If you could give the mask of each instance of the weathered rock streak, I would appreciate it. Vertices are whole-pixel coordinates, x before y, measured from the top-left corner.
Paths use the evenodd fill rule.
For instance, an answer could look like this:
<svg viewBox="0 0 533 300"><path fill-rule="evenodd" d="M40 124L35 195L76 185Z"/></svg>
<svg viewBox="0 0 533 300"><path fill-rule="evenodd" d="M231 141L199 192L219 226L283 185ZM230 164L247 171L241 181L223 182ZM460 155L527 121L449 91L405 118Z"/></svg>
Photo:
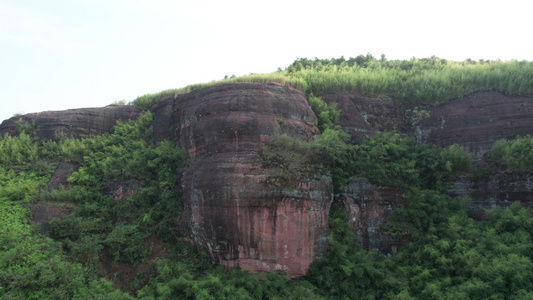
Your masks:
<svg viewBox="0 0 533 300"><path fill-rule="evenodd" d="M318 133L317 120L302 93L292 88L275 84L256 84L248 83L219 85L195 91L189 94L163 100L153 107L154 117L154 130L157 139L174 139L184 146L195 159L184 173L183 185L184 212L179 223L180 231L207 248L213 260L225 266L235 266L256 271L279 271L295 277L305 275L311 262L323 254L327 246L328 224L328 212L332 197L332 185L329 177L310 178L302 181L297 188L274 189L263 184L265 177L258 160L257 151L271 135L278 133L304 140L310 140Z"/></svg>

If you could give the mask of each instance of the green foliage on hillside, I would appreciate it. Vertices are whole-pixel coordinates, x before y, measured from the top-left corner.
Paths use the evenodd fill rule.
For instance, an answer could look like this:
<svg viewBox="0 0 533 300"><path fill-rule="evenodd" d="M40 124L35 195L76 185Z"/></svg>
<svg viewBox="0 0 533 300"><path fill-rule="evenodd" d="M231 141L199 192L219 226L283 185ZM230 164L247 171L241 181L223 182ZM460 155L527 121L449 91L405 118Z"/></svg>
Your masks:
<svg viewBox="0 0 533 300"><path fill-rule="evenodd" d="M532 234L533 210L516 204L507 209L497 209L489 212L490 218L488 222L477 222L467 217L465 211L457 201L434 191L412 191L409 197L411 207L402 213L402 217L413 228L426 228L426 232L419 235L394 256L387 259L380 255L363 250L348 226L344 210L340 209L332 212L330 244L330 250L320 262L313 264L307 279L316 287L319 294L329 299L527 299L532 296L533 272L532 252L533 248ZM424 224L419 224L421 213L423 216Z"/></svg>
<svg viewBox="0 0 533 300"><path fill-rule="evenodd" d="M119 122L111 134L83 140L66 139L56 142L35 140L24 132L14 137L7 135L0 138L0 204L1 221L0 238L1 248L0 297L35 299L105 298L110 297L114 299L129 298L106 281L97 277L102 251L108 252L115 260L136 264L142 261L149 252L142 242L149 235L156 234L160 239L168 241L174 239L173 220L182 212L179 200L179 167L187 162L187 153L171 142L150 143L152 115L147 112L136 121ZM29 224L28 203L37 198L39 193L41 201L76 203L73 213L61 219L53 219L49 225L50 234L56 241L40 235ZM67 159L74 163L79 162L81 167L69 178L72 188L50 192L38 191L48 180L58 159ZM114 182L138 187L136 195L117 201L109 196Z"/></svg>
<svg viewBox="0 0 533 300"><path fill-rule="evenodd" d="M455 176L472 171L472 157L461 147L456 145L440 150L422 143L416 142L414 138L403 137L395 133L386 133L375 137L360 145L347 145L348 135L339 129L326 129L318 139L308 143L294 140L285 135L272 137L259 152L262 165L267 171L267 182L276 182L278 186L288 186L293 185L300 179L321 173L328 172L332 175L334 185L338 187L345 185L351 176L358 175L365 177L375 184L385 186L428 188L442 190L447 188L447 183Z"/></svg>
<svg viewBox="0 0 533 300"><path fill-rule="evenodd" d="M494 162L506 167L511 171L520 172L531 172L533 169L533 137L529 135L512 140L498 140L493 146L491 150L491 157Z"/></svg>
<svg viewBox="0 0 533 300"><path fill-rule="evenodd" d="M336 129L337 122L339 121L341 112L337 107L337 103L328 104L319 98L311 94L307 99L318 120L318 127L323 133L327 129Z"/></svg>
<svg viewBox="0 0 533 300"><path fill-rule="evenodd" d="M29 202L36 198L39 192L39 188L47 182L53 170L48 163L59 157L65 156L60 149L66 147L65 143L43 142L30 138L24 131L17 136L13 137L7 135L0 137L0 151L1 155L0 168L0 299L95 299L109 297L116 299L130 299L128 295L114 288L110 282L98 278L95 273L88 272L83 265L69 260L61 244L37 233L36 229L29 224L30 216L28 208Z"/></svg>
<svg viewBox="0 0 533 300"><path fill-rule="evenodd" d="M274 273L263 274L264 279L260 279L257 275L252 275L238 268L226 270L221 267L214 267L199 275L192 274L183 263L171 259L159 260L157 276L152 279L150 283L137 293L140 299L183 299L233 299L237 300L248 299L325 299L318 295L316 288L306 281L288 282L288 276L281 275Z"/></svg>
<svg viewBox="0 0 533 300"><path fill-rule="evenodd" d="M312 150L307 156L316 163L323 162L321 171L329 170L332 174L336 184L341 185L354 175L362 175L377 185L398 186L404 189L408 204L405 209L396 209L387 226L388 234L412 241L390 258L363 249L348 225L344 208L335 202L330 215L330 249L324 258L312 266L304 282L311 284L315 296L331 299L454 299L525 298L533 296L533 264L532 257L533 243L531 227L533 220L533 209L521 207L517 202L507 209L496 209L488 212L489 220L485 222L475 221L467 216L468 203L466 199L453 198L445 194L449 182L455 176L472 172L472 158L460 147L456 145L440 150L417 142L411 138L389 133L379 135L360 145L348 145L342 140L343 131L326 128L320 138L308 144L292 141L303 148ZM290 138L282 136L269 141L264 149L276 153L278 149L270 147L270 143L275 145Z"/></svg>
<svg viewBox="0 0 533 300"><path fill-rule="evenodd" d="M93 254L103 247L108 247L110 253L116 261L122 261L134 264L140 262L148 254L141 244L142 240L153 234L166 241L173 239L172 221L181 214L179 187L180 167L187 162L187 154L185 150L168 141L156 145L149 143L152 133L151 128L152 114L146 113L134 121L118 122L112 133L87 140L87 152L78 170L69 178L69 182L74 185L71 189L49 195L49 200L68 200L76 203L76 207L69 217L56 220L50 224L52 237L65 240L69 249L78 249L90 246ZM136 193L131 196L126 195L120 200L114 200L107 194L128 185L136 187Z"/></svg>

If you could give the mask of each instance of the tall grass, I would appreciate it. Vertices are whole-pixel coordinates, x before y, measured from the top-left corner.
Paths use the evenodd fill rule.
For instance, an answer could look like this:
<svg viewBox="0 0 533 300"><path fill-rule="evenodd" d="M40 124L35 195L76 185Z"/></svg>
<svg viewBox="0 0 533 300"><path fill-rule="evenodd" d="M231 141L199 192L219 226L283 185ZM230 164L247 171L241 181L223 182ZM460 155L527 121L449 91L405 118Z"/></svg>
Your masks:
<svg viewBox="0 0 533 300"><path fill-rule="evenodd" d="M435 57L419 59L387 61L384 57L379 61L368 54L346 60L344 58L327 60L321 59L310 60L306 59L299 59L284 70L268 74L254 74L206 83L190 85L183 88L166 90L155 94L148 94L133 100L130 104L144 108L148 108L156 102L165 97L188 93L197 89L218 84L245 82L265 83L274 82L296 88L308 94L321 95L327 93L358 91L368 96L389 95L405 103L422 104L431 104L447 102L480 91L497 91L509 96L533 96L533 62L525 61L477 61L468 60L461 62L449 61Z"/></svg>
<svg viewBox="0 0 533 300"><path fill-rule="evenodd" d="M519 61L478 63L474 64L470 63L449 62L432 65L425 61L415 61L409 62L375 62L367 67L361 67L357 65L349 66L345 64L337 65L326 65L310 66L293 72L289 69L287 74L292 77L303 78L307 83L308 91L318 95L326 93L358 91L369 96L388 94L403 102L420 104L441 103L480 91L497 91L509 96L533 96L533 62Z"/></svg>
<svg viewBox="0 0 533 300"><path fill-rule="evenodd" d="M252 83L277 83L288 86L304 91L306 90L306 83L304 79L295 77L290 77L280 73L272 73L270 74L254 74L205 83L200 83L191 85L178 89L172 89L166 90L153 94L148 94L141 96L130 102L131 105L137 106L146 109L163 98L170 96L176 97L181 94L185 94L198 89L219 84L238 83L243 83L247 82Z"/></svg>

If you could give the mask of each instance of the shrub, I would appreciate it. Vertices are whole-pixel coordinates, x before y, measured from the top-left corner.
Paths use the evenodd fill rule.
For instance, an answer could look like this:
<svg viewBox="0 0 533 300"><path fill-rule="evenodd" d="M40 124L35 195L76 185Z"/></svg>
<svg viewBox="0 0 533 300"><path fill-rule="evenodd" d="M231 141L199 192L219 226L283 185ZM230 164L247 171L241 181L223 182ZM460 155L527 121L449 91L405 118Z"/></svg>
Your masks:
<svg viewBox="0 0 533 300"><path fill-rule="evenodd" d="M491 158L494 162L507 167L512 171L523 172L533 172L533 137L529 135L526 136L517 138L513 140L498 140L493 146L491 150Z"/></svg>

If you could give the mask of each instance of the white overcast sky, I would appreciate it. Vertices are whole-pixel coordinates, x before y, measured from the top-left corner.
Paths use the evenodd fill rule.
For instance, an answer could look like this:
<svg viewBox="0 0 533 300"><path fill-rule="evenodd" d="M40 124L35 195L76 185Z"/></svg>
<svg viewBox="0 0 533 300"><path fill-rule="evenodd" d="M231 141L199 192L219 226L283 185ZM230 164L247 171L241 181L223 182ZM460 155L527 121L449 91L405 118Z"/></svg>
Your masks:
<svg viewBox="0 0 533 300"><path fill-rule="evenodd" d="M100 0L0 0L0 121L19 113L103 106L122 99L129 101L141 95L202 82L222 79L224 75L274 72L279 67L284 68L297 58L313 58L352 57L368 53L378 57L384 53L388 59L404 59L436 56L450 60L480 59L523 60L533 61L533 44L531 18L533 5L529 0L483 1L457 0L413 1L408 0L374 1L301 1L281 0L259 1L226 1L182 0L168 1Z"/></svg>

